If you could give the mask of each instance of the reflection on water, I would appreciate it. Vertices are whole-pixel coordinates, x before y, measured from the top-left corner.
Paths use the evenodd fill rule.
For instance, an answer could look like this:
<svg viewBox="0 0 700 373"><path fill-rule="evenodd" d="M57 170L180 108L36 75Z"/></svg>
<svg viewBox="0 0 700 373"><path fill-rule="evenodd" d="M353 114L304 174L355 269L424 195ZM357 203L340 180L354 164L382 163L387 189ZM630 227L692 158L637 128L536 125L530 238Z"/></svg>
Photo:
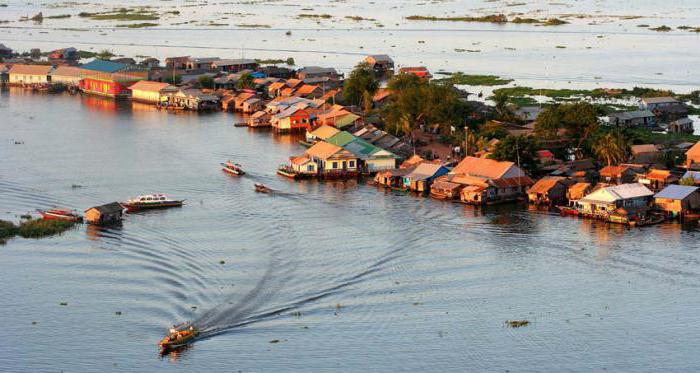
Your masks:
<svg viewBox="0 0 700 373"><path fill-rule="evenodd" d="M0 343L0 364L7 370L149 371L172 370L314 371L333 370L384 371L544 370L661 370L682 361L696 367L700 362L694 348L698 343L700 266L697 224L674 223L635 229L589 220L570 218L516 204L477 208L379 188L360 182L295 182L275 175L276 166L305 149L296 142L302 137L233 127L238 118L228 113L172 114L142 105L66 95L49 96L5 91L0 98L0 109L13 112L0 125L3 139L22 138L25 145L0 146L0 208L4 217L55 204L81 209L145 193L164 192L189 201L183 208L125 215L122 226L86 226L47 240L14 239L0 249L1 317L7 327ZM163 359L155 358L157 343L168 326L185 319L198 322L206 333L193 347ZM220 163L228 158L241 163L248 174L237 179L222 173ZM519 330L503 328L504 320L529 319L533 324ZM277 191L268 196L253 192L254 182L262 182ZM553 354L568 356L563 360L551 360Z"/></svg>

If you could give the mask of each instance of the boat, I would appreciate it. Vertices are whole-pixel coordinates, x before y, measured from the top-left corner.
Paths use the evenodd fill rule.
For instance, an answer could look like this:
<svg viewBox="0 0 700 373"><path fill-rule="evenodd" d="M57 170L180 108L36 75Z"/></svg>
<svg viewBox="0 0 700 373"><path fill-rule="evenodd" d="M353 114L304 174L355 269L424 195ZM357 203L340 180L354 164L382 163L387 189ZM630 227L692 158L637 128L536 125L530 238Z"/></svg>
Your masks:
<svg viewBox="0 0 700 373"><path fill-rule="evenodd" d="M245 173L242 169L240 164L234 163L230 161L228 161L224 163L221 163L222 169L223 171L233 175L240 176L244 175Z"/></svg>
<svg viewBox="0 0 700 373"><path fill-rule="evenodd" d="M141 195L137 197L120 203L128 212L140 211L141 210L163 208L176 207L180 207L184 204L184 200L175 200L170 198L164 194L150 194L148 195Z"/></svg>
<svg viewBox="0 0 700 373"><path fill-rule="evenodd" d="M557 206L561 215L563 216L567 215L571 215L575 216L579 215L579 213L578 209L568 206Z"/></svg>
<svg viewBox="0 0 700 373"><path fill-rule="evenodd" d="M259 183L256 183L255 186L255 191L261 193L268 193L271 191L268 187L263 184Z"/></svg>
<svg viewBox="0 0 700 373"><path fill-rule="evenodd" d="M175 325L168 330L168 335L159 342L159 346L161 350L161 353L165 354L178 348L192 343L199 334L199 330L190 323L186 322L176 325Z"/></svg>
<svg viewBox="0 0 700 373"><path fill-rule="evenodd" d="M277 174L291 179L295 179L299 177L299 174L294 171L290 166L285 165L281 165L277 170Z"/></svg>
<svg viewBox="0 0 700 373"><path fill-rule="evenodd" d="M75 222L82 222L83 218L76 210L63 209L59 208L53 208L55 209L42 210L38 210L39 214L41 215L44 220L59 220Z"/></svg>

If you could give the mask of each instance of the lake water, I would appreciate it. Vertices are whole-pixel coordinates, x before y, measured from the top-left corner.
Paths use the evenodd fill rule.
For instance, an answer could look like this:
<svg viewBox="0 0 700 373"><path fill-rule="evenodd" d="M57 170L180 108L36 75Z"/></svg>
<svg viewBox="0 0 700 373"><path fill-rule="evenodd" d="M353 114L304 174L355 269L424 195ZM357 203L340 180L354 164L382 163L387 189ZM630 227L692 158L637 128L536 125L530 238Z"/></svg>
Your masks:
<svg viewBox="0 0 700 373"><path fill-rule="evenodd" d="M121 227L100 229L82 225L60 236L39 240L15 239L0 247L0 318L4 326L0 346L0 370L13 372L196 371L455 371L688 371L700 366L697 346L700 341L700 233L696 227L667 224L635 230L529 210L524 205L480 209L385 191L359 183L292 182L274 175L275 166L303 150L292 137L234 127L235 116L222 113L199 115L165 113L150 107L81 96L35 94L14 90L0 93L0 219L17 220L20 214L56 205L79 209L156 191L188 200L182 208L126 216ZM176 356L159 357L156 345L170 324L191 319L202 328L204 337ZM238 160L250 173L237 179L220 172L219 161ZM254 193L253 183L261 181L277 191L270 196ZM530 320L527 327L507 328L505 320Z"/></svg>
<svg viewBox="0 0 700 373"><path fill-rule="evenodd" d="M700 72L696 67L700 54L700 33L676 29L681 26L700 27L700 8L695 0L670 0L666 1L568 0L554 2L501 0L413 1L324 0L315 2L286 0L272 1L205 1L179 0L156 2L140 0L97 0L76 2L48 0L28 2L21 0L4 0L8 7L0 8L0 19L9 22L0 24L0 42L21 51L37 48L48 50L70 46L95 51L106 49L128 56L152 56L162 59L169 56L188 55L203 57L218 56L224 58L294 58L298 65L318 65L335 67L346 73L367 54L386 53L395 59L397 66L426 65L430 70L462 71L469 74L495 74L516 79L516 84L541 88L654 87L686 92L700 88ZM451 17L488 15L502 12L509 17L564 18L569 24L553 27L524 24L412 21L405 18L412 15ZM143 21L98 21L76 16L80 12L103 12L118 8L144 6L158 14L157 25L146 29L118 27ZM41 11L45 17L71 14L71 18L45 19L41 24L20 20L20 16L32 16ZM639 25L647 25L651 28L665 25L674 29L669 32L658 32ZM300 14L327 15L331 18L298 18ZM366 19L358 22L348 18L355 16Z"/></svg>

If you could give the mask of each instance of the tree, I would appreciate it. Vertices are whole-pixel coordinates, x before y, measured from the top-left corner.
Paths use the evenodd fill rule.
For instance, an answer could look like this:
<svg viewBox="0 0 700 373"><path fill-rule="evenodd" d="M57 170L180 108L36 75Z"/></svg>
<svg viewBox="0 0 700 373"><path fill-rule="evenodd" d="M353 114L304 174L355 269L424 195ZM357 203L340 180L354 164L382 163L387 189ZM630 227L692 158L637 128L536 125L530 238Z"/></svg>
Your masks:
<svg viewBox="0 0 700 373"><path fill-rule="evenodd" d="M106 49L104 49L95 55L99 59L105 60L109 60L116 55L112 52Z"/></svg>
<svg viewBox="0 0 700 373"><path fill-rule="evenodd" d="M508 132L504 129L501 123L497 121L489 121L482 125L480 131L480 135L488 139L496 138L497 139L501 139L507 136Z"/></svg>
<svg viewBox="0 0 700 373"><path fill-rule="evenodd" d="M494 100L497 117L497 119L504 121L510 121L514 119L514 114L509 104L510 97L504 92L500 91L496 91L492 98L493 102Z"/></svg>
<svg viewBox="0 0 700 373"><path fill-rule="evenodd" d="M387 82L387 88L394 92L404 91L403 90L411 88L416 88L422 86L426 84L424 80L417 76L413 74L399 74L394 76Z"/></svg>
<svg viewBox="0 0 700 373"><path fill-rule="evenodd" d="M686 177L679 180L679 184L681 185L688 186L695 186L695 179L691 176L687 177Z"/></svg>
<svg viewBox="0 0 700 373"><path fill-rule="evenodd" d="M295 66L295 62L294 58L290 57L288 57L285 62L289 66Z"/></svg>
<svg viewBox="0 0 700 373"><path fill-rule="evenodd" d="M548 140L555 139L557 136L558 132L563 120L558 106L550 106L541 111L536 118L535 127L535 134L540 138Z"/></svg>
<svg viewBox="0 0 700 373"><path fill-rule="evenodd" d="M536 152L540 148L538 140L533 136L528 136L520 135L518 136L508 135L497 144L489 157L501 161L510 161L516 163L522 168L532 173L537 171L538 165L535 156Z"/></svg>
<svg viewBox="0 0 700 373"><path fill-rule="evenodd" d="M620 163L625 159L628 152L629 146L628 142L620 130L613 130L597 138L593 141L592 148L594 153L600 161L605 162L609 166Z"/></svg>
<svg viewBox="0 0 700 373"><path fill-rule="evenodd" d="M598 116L600 113L596 107L586 102L581 102L577 103L565 104L551 106L544 109L538 116L535 125L535 132L538 137L547 140L557 139L559 135L559 130L565 130L567 138L569 139L572 150L576 158L580 159L584 157L584 144L589 140L599 127Z"/></svg>
<svg viewBox="0 0 700 373"><path fill-rule="evenodd" d="M213 89L214 87L214 81L212 77L207 75L203 75L198 78L198 81L201 88L206 88Z"/></svg>
<svg viewBox="0 0 700 373"><path fill-rule="evenodd" d="M379 82L376 77L373 69L367 63L359 63L353 70L345 81L344 86L344 96L348 103L352 105L361 105L365 92L367 92L373 96L379 87Z"/></svg>
<svg viewBox="0 0 700 373"><path fill-rule="evenodd" d="M251 89L255 88L254 77L249 73L244 73L244 75L243 73L237 82L236 81L235 87L238 89Z"/></svg>
<svg viewBox="0 0 700 373"><path fill-rule="evenodd" d="M163 78L163 82L171 84L180 84L182 81L182 77L179 75L170 75Z"/></svg>

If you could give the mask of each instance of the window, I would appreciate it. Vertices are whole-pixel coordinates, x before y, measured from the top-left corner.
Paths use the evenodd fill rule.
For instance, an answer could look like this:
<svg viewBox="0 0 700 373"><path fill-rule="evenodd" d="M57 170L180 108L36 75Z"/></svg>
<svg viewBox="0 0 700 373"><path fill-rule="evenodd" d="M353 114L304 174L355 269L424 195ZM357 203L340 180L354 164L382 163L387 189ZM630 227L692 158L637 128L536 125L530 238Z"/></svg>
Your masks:
<svg viewBox="0 0 700 373"><path fill-rule="evenodd" d="M355 166L355 161L351 160L348 164L349 164L349 168L354 168Z"/></svg>
<svg viewBox="0 0 700 373"><path fill-rule="evenodd" d="M314 171L314 166L312 165L307 165L307 171Z"/></svg>
<svg viewBox="0 0 700 373"><path fill-rule="evenodd" d="M338 168L338 162L332 162L332 168L334 169Z"/></svg>

